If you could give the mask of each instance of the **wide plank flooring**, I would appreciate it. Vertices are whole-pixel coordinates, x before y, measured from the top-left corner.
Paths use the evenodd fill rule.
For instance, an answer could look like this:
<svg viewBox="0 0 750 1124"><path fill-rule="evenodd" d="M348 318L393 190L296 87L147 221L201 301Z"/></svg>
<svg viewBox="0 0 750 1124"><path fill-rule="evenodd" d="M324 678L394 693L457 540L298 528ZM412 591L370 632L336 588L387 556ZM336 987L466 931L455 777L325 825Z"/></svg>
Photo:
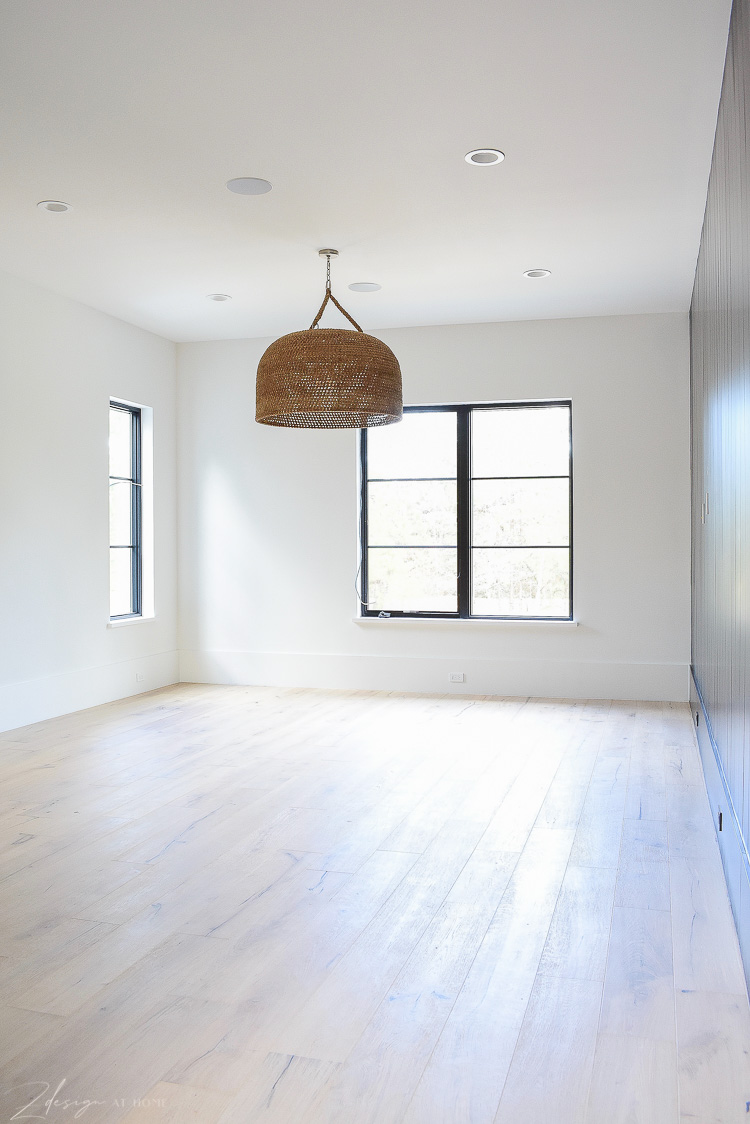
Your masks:
<svg viewBox="0 0 750 1124"><path fill-rule="evenodd" d="M0 1118L155 1124L730 1124L747 1120L750 1100L750 1010L688 706L673 704L440 696L183 685L0 734Z"/></svg>

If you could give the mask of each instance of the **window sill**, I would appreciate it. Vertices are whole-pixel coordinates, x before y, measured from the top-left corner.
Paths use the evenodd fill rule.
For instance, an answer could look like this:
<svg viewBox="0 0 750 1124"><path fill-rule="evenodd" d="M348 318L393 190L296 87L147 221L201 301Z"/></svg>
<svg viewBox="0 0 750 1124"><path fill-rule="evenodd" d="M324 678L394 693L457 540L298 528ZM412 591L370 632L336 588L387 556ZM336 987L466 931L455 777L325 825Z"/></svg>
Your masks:
<svg viewBox="0 0 750 1124"><path fill-rule="evenodd" d="M480 627L507 627L520 626L526 628L532 626L578 628L580 623L578 620L511 619L475 618L404 617L369 617L355 616L352 620L355 624L368 626L415 625L421 626Z"/></svg>
<svg viewBox="0 0 750 1124"><path fill-rule="evenodd" d="M156 616L134 616L125 618L111 620L106 624L108 629L124 627L125 626L145 624L155 622Z"/></svg>

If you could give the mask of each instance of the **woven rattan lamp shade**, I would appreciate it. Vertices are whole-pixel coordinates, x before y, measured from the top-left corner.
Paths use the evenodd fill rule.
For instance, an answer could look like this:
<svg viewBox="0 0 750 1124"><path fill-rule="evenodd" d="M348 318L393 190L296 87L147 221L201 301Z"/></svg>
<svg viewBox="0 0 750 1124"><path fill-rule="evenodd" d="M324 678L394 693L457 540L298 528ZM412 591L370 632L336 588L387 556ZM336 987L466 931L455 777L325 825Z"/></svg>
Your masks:
<svg viewBox="0 0 750 1124"><path fill-rule="evenodd" d="M256 421L272 426L312 428L365 428L389 424L401 420L403 410L401 373L397 358L383 342L365 332L333 296L330 285L330 259L338 255L336 250L320 250L319 255L327 258L327 279L325 297L310 329L285 335L268 347L258 365L256 391ZM330 300L349 321L355 330L316 327Z"/></svg>
<svg viewBox="0 0 750 1124"><path fill-rule="evenodd" d="M270 345L260 360L257 377L256 420L267 425L312 428L365 428L397 422L402 417L402 388L400 367L395 355L383 342L365 332L330 328L316 328L285 335Z"/></svg>

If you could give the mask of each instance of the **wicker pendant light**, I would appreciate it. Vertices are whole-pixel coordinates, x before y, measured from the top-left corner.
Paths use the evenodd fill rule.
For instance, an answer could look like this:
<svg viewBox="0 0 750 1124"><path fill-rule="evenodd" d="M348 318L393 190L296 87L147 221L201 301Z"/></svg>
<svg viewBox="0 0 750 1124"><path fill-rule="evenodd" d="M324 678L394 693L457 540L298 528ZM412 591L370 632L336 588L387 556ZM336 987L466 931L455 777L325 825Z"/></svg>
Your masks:
<svg viewBox="0 0 750 1124"><path fill-rule="evenodd" d="M273 426L315 428L364 428L399 422L402 416L402 387L399 363L392 351L378 339L364 332L332 294L330 278L330 260L339 252L328 249L318 252L328 260L325 298L309 330L287 334L269 346L258 364L256 394L256 421ZM317 327L329 299L353 325L356 331Z"/></svg>

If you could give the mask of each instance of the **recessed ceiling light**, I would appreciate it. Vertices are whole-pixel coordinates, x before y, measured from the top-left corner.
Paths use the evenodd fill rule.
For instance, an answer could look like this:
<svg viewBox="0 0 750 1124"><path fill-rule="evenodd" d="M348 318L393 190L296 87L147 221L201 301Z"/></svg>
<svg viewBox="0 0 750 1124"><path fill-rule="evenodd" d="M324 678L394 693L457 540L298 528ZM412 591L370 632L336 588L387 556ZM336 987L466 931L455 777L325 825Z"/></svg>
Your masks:
<svg viewBox="0 0 750 1124"><path fill-rule="evenodd" d="M38 208L46 211L58 213L66 212L72 209L70 204L62 201L54 200L44 200L37 203Z"/></svg>
<svg viewBox="0 0 750 1124"><path fill-rule="evenodd" d="M502 151L491 148L480 148L467 153L465 157L465 161L470 164L481 166L487 166L497 164L505 159L505 155Z"/></svg>
<svg viewBox="0 0 750 1124"><path fill-rule="evenodd" d="M377 291L382 288L379 284L372 282L359 282L357 283L353 283L348 286L351 291L358 292L364 292L364 293Z"/></svg>
<svg viewBox="0 0 750 1124"><path fill-rule="evenodd" d="M523 276L532 279L542 278L550 276L551 271L546 269L532 269L524 272Z"/></svg>
<svg viewBox="0 0 750 1124"><path fill-rule="evenodd" d="M272 191L272 184L268 181L264 179L249 177L240 177L228 180L226 186L229 190L235 193L243 195L260 195Z"/></svg>
<svg viewBox="0 0 750 1124"><path fill-rule="evenodd" d="M207 295L207 299L209 299L217 302L221 302L228 301L232 299L231 295L222 293L213 293Z"/></svg>

